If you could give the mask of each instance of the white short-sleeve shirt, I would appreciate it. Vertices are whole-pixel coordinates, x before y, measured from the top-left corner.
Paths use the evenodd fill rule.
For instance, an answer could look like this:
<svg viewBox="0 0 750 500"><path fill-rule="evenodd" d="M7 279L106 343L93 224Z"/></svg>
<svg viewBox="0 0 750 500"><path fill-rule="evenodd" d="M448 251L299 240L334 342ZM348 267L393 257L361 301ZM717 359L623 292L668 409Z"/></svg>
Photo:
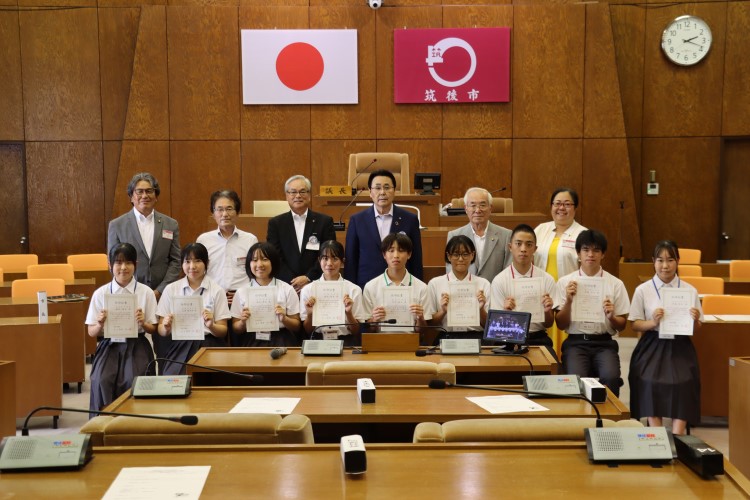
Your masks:
<svg viewBox="0 0 750 500"><path fill-rule="evenodd" d="M489 281L484 278L469 273L463 280L459 280L453 272L435 277L428 284L428 292L431 305L430 309L433 315L440 307L440 300L443 293L450 294L450 282L476 282L478 291L483 291L486 299L484 308L487 312L490 308L491 300L491 286ZM482 325L477 325L470 327L447 327L447 315L443 316L442 325L447 331L483 331Z"/></svg>
<svg viewBox="0 0 750 500"><path fill-rule="evenodd" d="M614 306L614 312L616 316L628 315L630 308L630 303L626 288L621 280L602 269L595 275L601 277L604 281L604 297L610 299ZM571 321L570 325L566 330L568 334L588 334L609 333L613 335L618 333L605 317L603 322L587 322ZM565 289L569 283L576 280L576 278L586 276L580 269L576 271L560 278L557 285L559 294L561 298L559 308L564 307L567 301L567 296Z"/></svg>
<svg viewBox="0 0 750 500"><path fill-rule="evenodd" d="M210 278L206 276L199 287L194 291L190 286L186 276L181 279L168 285L160 298L157 308L157 316L161 317L165 317L173 312L173 297L180 297L201 295L204 309L214 312L214 320L223 320L231 317L226 296L226 291ZM204 326L204 334L211 334L210 330Z"/></svg>

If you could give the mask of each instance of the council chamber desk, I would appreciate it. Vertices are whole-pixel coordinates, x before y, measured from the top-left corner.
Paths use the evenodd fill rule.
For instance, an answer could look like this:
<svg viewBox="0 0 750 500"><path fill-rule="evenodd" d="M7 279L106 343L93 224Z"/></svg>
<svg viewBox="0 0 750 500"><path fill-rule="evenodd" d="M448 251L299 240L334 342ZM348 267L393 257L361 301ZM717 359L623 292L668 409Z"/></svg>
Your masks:
<svg viewBox="0 0 750 500"><path fill-rule="evenodd" d="M342 356L303 356L299 348L289 348L286 354L275 360L270 358L270 348L201 348L189 362L195 364L229 371L264 375L264 385L305 385L306 370L308 363L338 361L370 361L419 360L437 363L452 363L456 368L458 383L492 385L521 383L521 375L528 375L532 367L535 374L558 374L558 364L544 347L531 346L525 356L510 356L490 355L490 349L483 349L484 355L473 355L459 356L435 354L422 358L417 358L413 352L372 352L364 354L354 354L351 349L345 349ZM201 368L188 366L187 373L193 375L193 385L241 385L244 380L240 377L212 372Z"/></svg>
<svg viewBox="0 0 750 500"><path fill-rule="evenodd" d="M460 419L488 418L595 417L596 413L588 403L579 399L555 398L534 398L536 402L550 411L491 414L466 398L471 397L497 396L510 393L456 387L439 390L421 386L381 386L376 389L376 403L360 404L355 386L313 386L304 387L194 387L189 397L177 399L133 399L128 391L107 407L106 411L142 414L162 414L227 413L244 398L301 398L292 413L306 415L312 422L316 442L338 442L343 435L361 434L366 442L411 442L415 426L421 422L444 422ZM597 405L602 418L613 420L630 419L629 409L609 391L607 402Z"/></svg>
<svg viewBox="0 0 750 500"><path fill-rule="evenodd" d="M745 498L750 492L747 479L729 462L725 461L726 474L710 480L702 479L678 461L656 468L646 464L630 464L612 468L604 464L589 464L586 447L581 444L562 445L538 443L521 446L509 444L477 444L367 445L367 472L361 475L344 475L339 446L324 445L140 447L136 449L112 447L95 448L93 460L80 471L0 474L0 496L13 495L19 498L97 498L102 497L123 467L211 466L200 498L206 499L239 497L327 499L360 498L376 499L541 498Z"/></svg>

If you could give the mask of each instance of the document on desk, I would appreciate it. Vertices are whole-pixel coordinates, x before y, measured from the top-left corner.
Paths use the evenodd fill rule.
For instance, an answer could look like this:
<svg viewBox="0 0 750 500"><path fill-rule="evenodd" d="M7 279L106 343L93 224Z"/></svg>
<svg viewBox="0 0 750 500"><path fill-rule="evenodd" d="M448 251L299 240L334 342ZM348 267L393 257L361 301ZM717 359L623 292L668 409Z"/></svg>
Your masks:
<svg viewBox="0 0 750 500"><path fill-rule="evenodd" d="M447 314L447 327L475 327L480 325L479 309L477 299L477 284L475 280L474 282L449 282L449 298Z"/></svg>
<svg viewBox="0 0 750 500"><path fill-rule="evenodd" d="M582 276L574 278L577 284L576 294L573 300L571 315L571 320L577 322L586 322L603 323L605 319L603 307L604 293L604 282L603 278L597 277Z"/></svg>
<svg viewBox="0 0 750 500"><path fill-rule="evenodd" d="M694 306L695 302L695 290L691 288L677 288L663 287L661 290L661 298L664 311L664 315L660 322L659 329L659 338L677 335L684 335L693 336L693 330L694 322L690 314L690 308Z"/></svg>
<svg viewBox="0 0 750 500"><path fill-rule="evenodd" d="M549 409L521 395L503 395L501 396L467 397L467 400L479 406L491 414L497 414L523 412L528 412L549 411Z"/></svg>
<svg viewBox="0 0 750 500"><path fill-rule="evenodd" d="M172 298L173 308L172 340L204 340L204 324L202 315L203 309L203 299L200 295L192 296L176 297Z"/></svg>
<svg viewBox="0 0 750 500"><path fill-rule="evenodd" d="M247 397L240 400L228 413L260 413L286 415L291 414L301 399L302 398L275 398L269 397L255 398Z"/></svg>
<svg viewBox="0 0 750 500"><path fill-rule="evenodd" d="M316 281L313 282L313 294L315 301L313 308L312 325L315 327L319 326L346 323L346 318L344 302L344 297L345 293L343 281ZM303 303L300 307L304 307Z"/></svg>
<svg viewBox="0 0 750 500"><path fill-rule="evenodd" d="M105 494L102 500L131 500L136 498L142 500L159 500L167 498L178 498L187 500L199 498L210 470L211 466L183 466L181 467L127 467L122 469Z"/></svg>
<svg viewBox="0 0 750 500"><path fill-rule="evenodd" d="M545 319L544 316L544 309L542 303L543 280L539 277L534 278L525 278L515 279L512 281L514 297L516 304L515 310L532 314L531 321L537 323L543 323Z"/></svg>
<svg viewBox="0 0 750 500"><path fill-rule="evenodd" d="M105 294L105 308L107 311L107 316L104 326L104 337L121 339L128 338L136 338L138 335L138 325L135 317L135 313L137 306L137 295L124 293L122 294Z"/></svg>
<svg viewBox="0 0 750 500"><path fill-rule="evenodd" d="M249 287L245 299L245 304L248 308L250 312L250 317L246 323L246 332L266 332L279 330L278 319L275 312L277 290L277 286L265 286L263 287Z"/></svg>

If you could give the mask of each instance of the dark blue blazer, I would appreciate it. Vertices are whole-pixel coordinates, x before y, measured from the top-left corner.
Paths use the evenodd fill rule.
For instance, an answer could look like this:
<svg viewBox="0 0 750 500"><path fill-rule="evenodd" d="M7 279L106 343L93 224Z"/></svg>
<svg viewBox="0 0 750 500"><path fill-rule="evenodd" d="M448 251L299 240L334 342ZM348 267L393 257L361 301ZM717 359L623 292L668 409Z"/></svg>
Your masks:
<svg viewBox="0 0 750 500"><path fill-rule="evenodd" d="M385 271L386 264L381 251L381 239L379 234L372 207L368 207L354 215L350 218L346 235L345 263L344 274L345 278L363 288L368 281ZM413 213L394 205L393 218L390 233L404 233L412 240L413 246L412 254L406 266L409 272L421 280L423 275L421 236L417 216Z"/></svg>

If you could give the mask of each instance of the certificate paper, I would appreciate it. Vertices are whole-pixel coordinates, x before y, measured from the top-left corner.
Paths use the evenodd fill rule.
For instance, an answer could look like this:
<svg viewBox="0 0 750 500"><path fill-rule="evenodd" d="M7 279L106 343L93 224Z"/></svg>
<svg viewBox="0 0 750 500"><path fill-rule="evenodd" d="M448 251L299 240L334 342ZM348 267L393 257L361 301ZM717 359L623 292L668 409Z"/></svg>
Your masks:
<svg viewBox="0 0 750 500"><path fill-rule="evenodd" d="M172 298L173 310L172 340L204 340L204 324L202 316L203 306L202 296L184 296Z"/></svg>
<svg viewBox="0 0 750 500"><path fill-rule="evenodd" d="M315 298L315 303L313 307L312 325L316 327L319 326L346 323L345 307L343 302L345 293L343 281L315 281L313 284L313 294Z"/></svg>
<svg viewBox="0 0 750 500"><path fill-rule="evenodd" d="M183 466L181 467L132 467L122 468L103 497L103 500L129 500L137 498L143 500L149 499L159 500L169 498L177 498L187 500L197 500L200 496L211 467L207 466Z"/></svg>
<svg viewBox="0 0 750 500"><path fill-rule="evenodd" d="M279 330L278 321L275 311L277 288L276 286L268 286L264 287L249 287L245 303L250 312L250 317L247 322L246 332L267 332Z"/></svg>
<svg viewBox="0 0 750 500"><path fill-rule="evenodd" d="M138 334L138 326L135 316L135 312L137 308L137 295L125 293L123 294L105 294L104 299L107 316L104 326L104 338L137 338Z"/></svg>
<svg viewBox="0 0 750 500"><path fill-rule="evenodd" d="M449 288L449 297L447 313L447 327L475 327L480 325L479 308L477 298L477 282L448 282Z"/></svg>
<svg viewBox="0 0 750 500"><path fill-rule="evenodd" d="M693 335L693 328L694 322L690 315L690 308L694 306L695 302L695 290L688 288L677 288L663 287L660 291L664 311L664 315L660 322L659 329L660 336L686 335Z"/></svg>
<svg viewBox="0 0 750 500"><path fill-rule="evenodd" d="M263 398L251 397L247 397L241 399L228 413L261 413L287 415L291 414L301 398L277 398L267 397Z"/></svg>
<svg viewBox="0 0 750 500"><path fill-rule="evenodd" d="M543 282L542 278L521 278L512 280L514 297L517 311L526 312L531 313L531 321L537 323L544 323L544 311L542 303L542 286Z"/></svg>
<svg viewBox="0 0 750 500"><path fill-rule="evenodd" d="M577 322L581 322L604 323L605 319L603 307L604 279L599 277L593 277L583 276L574 278L577 283L577 292L573 299L571 320Z"/></svg>
<svg viewBox="0 0 750 500"><path fill-rule="evenodd" d="M383 289L383 304L386 314L386 319L395 319L397 325L414 325L414 319L410 310L410 306L412 302L412 287L408 286L391 286ZM394 330L403 331L404 327L387 328L389 327L381 327L381 330Z"/></svg>

